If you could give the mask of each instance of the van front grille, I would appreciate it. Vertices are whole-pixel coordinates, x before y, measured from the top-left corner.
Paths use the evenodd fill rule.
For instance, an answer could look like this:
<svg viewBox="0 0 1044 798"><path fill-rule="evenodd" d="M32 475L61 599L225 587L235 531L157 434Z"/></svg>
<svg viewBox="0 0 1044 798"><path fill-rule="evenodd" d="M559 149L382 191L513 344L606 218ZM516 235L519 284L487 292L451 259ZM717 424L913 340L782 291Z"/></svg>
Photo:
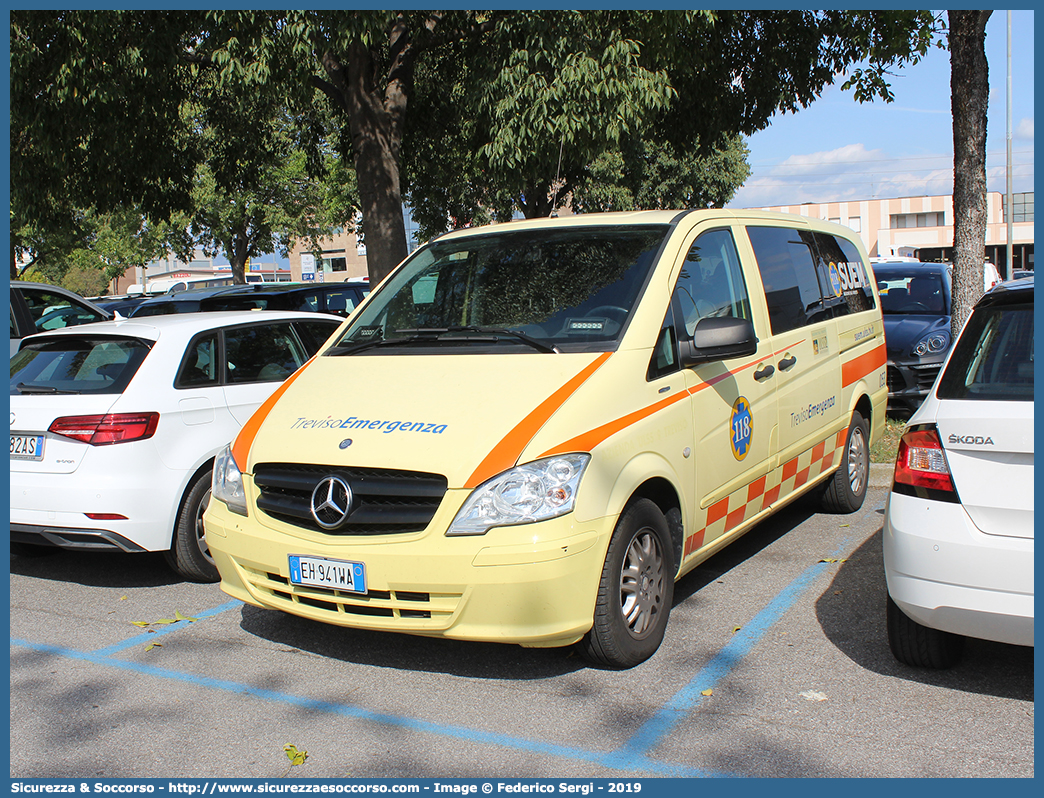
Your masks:
<svg viewBox="0 0 1044 798"><path fill-rule="evenodd" d="M364 536L411 533L424 530L434 515L447 489L447 480L443 475L397 470L303 464L269 463L255 467L254 482L260 492L257 508L271 517L292 525L324 534L340 536ZM332 529L324 528L317 523L312 513L312 495L317 485L329 476L339 477L351 488L352 496L349 512L343 523Z"/></svg>

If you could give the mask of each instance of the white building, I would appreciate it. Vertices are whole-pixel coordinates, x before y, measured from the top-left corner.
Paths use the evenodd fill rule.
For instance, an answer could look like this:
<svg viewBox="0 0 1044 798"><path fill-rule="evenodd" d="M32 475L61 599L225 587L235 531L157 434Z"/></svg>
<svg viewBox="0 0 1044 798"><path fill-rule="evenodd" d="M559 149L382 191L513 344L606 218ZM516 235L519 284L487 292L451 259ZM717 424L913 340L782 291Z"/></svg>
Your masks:
<svg viewBox="0 0 1044 798"><path fill-rule="evenodd" d="M774 206L761 209L795 214L837 222L859 233L871 257L914 256L924 261L953 261L953 200L951 195L942 195ZM1033 192L1013 194L1013 265L1015 269L1033 269ZM986 259L993 263L1006 275L1007 220L1004 212L1005 194L989 191L987 199Z"/></svg>

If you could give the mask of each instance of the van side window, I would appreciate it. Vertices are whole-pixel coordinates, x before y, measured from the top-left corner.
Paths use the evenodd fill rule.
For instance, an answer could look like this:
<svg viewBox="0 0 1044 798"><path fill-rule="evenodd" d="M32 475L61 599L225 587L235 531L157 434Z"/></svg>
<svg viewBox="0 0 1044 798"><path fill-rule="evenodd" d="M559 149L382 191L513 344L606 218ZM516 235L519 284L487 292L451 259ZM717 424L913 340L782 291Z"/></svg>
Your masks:
<svg viewBox="0 0 1044 798"><path fill-rule="evenodd" d="M715 230L700 235L693 244L686 257L674 294L674 305L678 320L684 325L684 335L691 339L699 319L709 317L730 317L750 319L751 315L748 292L740 268L739 258L731 232L727 230Z"/></svg>
<svg viewBox="0 0 1044 798"><path fill-rule="evenodd" d="M815 246L811 232L779 227L751 227L747 231L764 285L773 335L818 322L830 316L825 307L816 269Z"/></svg>
<svg viewBox="0 0 1044 798"><path fill-rule="evenodd" d="M818 252L817 268L827 309L835 317L871 310L876 306L869 274L855 245L850 240L820 232L813 234Z"/></svg>
<svg viewBox="0 0 1044 798"><path fill-rule="evenodd" d="M668 374L676 372L680 369L679 360L679 353L676 334L675 318L673 308L669 306L652 354L647 374L647 381L652 381Z"/></svg>

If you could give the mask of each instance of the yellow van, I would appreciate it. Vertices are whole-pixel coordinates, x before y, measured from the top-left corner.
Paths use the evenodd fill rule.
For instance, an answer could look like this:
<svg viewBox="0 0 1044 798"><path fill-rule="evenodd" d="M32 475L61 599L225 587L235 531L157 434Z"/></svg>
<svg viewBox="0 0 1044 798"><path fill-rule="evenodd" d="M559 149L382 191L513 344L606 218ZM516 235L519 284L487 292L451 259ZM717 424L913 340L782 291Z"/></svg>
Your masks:
<svg viewBox="0 0 1044 798"><path fill-rule="evenodd" d="M419 249L382 282L322 350L264 404L214 465L213 497L205 516L206 540L227 594L251 604L346 627L536 646L578 645L588 659L609 667L630 667L653 655L664 636L676 579L803 492L818 491L826 508L847 513L860 507L867 487L869 445L883 430L887 395L885 342L877 291L863 246L848 228L801 217L754 212L700 210L594 215L523 221L447 234Z"/></svg>

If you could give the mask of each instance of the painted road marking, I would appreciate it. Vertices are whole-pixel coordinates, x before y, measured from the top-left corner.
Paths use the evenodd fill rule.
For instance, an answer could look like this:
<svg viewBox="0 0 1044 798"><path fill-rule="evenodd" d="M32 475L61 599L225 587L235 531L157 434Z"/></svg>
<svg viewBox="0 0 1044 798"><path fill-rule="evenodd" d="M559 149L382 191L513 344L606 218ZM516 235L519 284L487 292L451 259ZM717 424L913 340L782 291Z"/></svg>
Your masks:
<svg viewBox="0 0 1044 798"><path fill-rule="evenodd" d="M318 700L226 680L217 679L116 659L112 655L191 625L184 620L152 633L142 634L96 652L83 652L68 648L11 638L10 645L140 674L253 697L262 700L459 740L594 764L634 774L635 769L660 776L693 778L736 777L743 775L715 772L654 760L648 754L701 703L702 691L715 687L738 666L764 636L828 569L829 562L817 562L809 567L783 589L714 656L694 678L617 750L608 752L592 751L535 740L372 711L361 707ZM212 617L242 605L237 599L193 616L199 619ZM851 536L840 544L830 558L840 558L854 545L862 542L858 536ZM861 517L863 522L885 507L882 503Z"/></svg>

